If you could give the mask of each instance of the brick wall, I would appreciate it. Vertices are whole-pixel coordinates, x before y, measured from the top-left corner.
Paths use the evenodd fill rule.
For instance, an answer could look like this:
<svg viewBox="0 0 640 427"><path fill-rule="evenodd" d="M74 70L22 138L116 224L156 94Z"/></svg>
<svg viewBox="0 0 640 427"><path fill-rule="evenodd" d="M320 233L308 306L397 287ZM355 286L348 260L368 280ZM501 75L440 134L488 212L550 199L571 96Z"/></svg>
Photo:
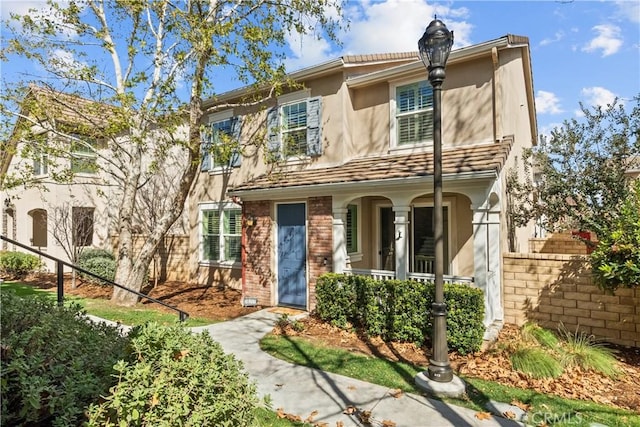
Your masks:
<svg viewBox="0 0 640 427"><path fill-rule="evenodd" d="M592 283L588 257L580 255L552 254L526 254L508 253L503 256L504 306L505 322L520 325L529 320L535 321L541 325L556 330L562 321L567 330L574 332L577 328L600 339L618 344L640 347L640 289L618 289L614 295L607 294Z"/></svg>
<svg viewBox="0 0 640 427"><path fill-rule="evenodd" d="M332 224L333 220L332 211L332 198L328 197L313 197L308 199L308 228L307 232L308 238L308 272L309 312L315 308L316 302L315 286L318 277L323 274L332 271L333 247L333 238Z"/></svg>
<svg viewBox="0 0 640 427"><path fill-rule="evenodd" d="M529 252L536 253L559 254L587 254L587 245L583 242L569 233L555 233L546 238L532 238L529 242Z"/></svg>
<svg viewBox="0 0 640 427"><path fill-rule="evenodd" d="M243 296L256 297L259 305L270 306L274 304L271 293L276 274L272 270L272 237L273 223L271 219L271 201L248 201L243 203L245 217L251 216L255 217L255 225L249 226L243 221L243 230L246 236L242 253L242 262L245 267L244 274Z"/></svg>

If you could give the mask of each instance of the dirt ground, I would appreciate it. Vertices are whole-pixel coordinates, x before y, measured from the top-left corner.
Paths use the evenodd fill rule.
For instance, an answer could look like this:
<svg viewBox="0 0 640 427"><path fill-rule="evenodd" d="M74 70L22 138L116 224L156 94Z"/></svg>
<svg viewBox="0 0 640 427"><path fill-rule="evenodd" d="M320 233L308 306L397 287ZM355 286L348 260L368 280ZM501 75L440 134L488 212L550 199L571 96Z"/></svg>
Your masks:
<svg viewBox="0 0 640 427"><path fill-rule="evenodd" d="M518 329L514 326L506 325L500 334L497 342L483 352L465 356L450 354L450 360L454 371L462 375L490 380L503 384L568 398L587 400L640 412L640 348L617 347L612 346L623 374L614 379L591 371L585 371L578 368L566 369L564 374L558 378L537 380L512 370L508 355L503 349L517 339ZM257 310L262 307L248 308L242 307L240 291L175 282L167 282L145 290L153 297L188 312L190 316L221 320L231 319ZM365 338L354 333L340 330L322 322L312 316L303 320L304 329L300 333L290 328L275 330L275 333L301 336L307 339L357 352L426 367L428 363L429 350L405 343L386 343L378 338ZM71 280L65 280L65 294L96 298L109 298L112 292L110 288L83 283L71 290ZM54 277L42 276L28 279L28 283L55 291ZM156 304L152 304L162 310L166 309Z"/></svg>

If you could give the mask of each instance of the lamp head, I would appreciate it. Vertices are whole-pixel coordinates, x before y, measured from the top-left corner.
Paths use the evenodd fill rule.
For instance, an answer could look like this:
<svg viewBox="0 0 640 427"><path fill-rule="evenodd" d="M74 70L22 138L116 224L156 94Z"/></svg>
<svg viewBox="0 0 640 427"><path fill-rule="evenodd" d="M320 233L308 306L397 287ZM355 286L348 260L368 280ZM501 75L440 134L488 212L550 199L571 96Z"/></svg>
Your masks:
<svg viewBox="0 0 640 427"><path fill-rule="evenodd" d="M421 59L426 67L430 72L435 69L440 68L444 69L453 44L454 38L453 31L449 31L444 23L438 19L434 19L427 27L423 35L418 42L418 46Z"/></svg>

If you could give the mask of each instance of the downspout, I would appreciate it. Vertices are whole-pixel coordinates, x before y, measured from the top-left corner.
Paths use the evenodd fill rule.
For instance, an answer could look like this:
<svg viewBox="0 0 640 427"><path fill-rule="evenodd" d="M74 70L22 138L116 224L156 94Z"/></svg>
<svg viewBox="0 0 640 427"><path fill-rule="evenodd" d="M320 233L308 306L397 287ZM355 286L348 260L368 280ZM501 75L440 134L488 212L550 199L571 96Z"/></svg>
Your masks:
<svg viewBox="0 0 640 427"><path fill-rule="evenodd" d="M493 68L492 93L493 126L493 141L498 143L498 136L502 134L502 126L500 122L499 107L499 97L497 92L499 87L498 82L498 76L499 60L498 51L497 47L492 47L491 53Z"/></svg>

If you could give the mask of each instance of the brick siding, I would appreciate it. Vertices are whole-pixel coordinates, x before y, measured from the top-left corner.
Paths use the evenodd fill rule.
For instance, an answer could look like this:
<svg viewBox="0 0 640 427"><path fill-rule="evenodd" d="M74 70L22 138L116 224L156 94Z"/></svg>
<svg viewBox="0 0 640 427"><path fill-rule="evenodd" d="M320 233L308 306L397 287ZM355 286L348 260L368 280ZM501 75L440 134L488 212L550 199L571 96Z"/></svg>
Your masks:
<svg viewBox="0 0 640 427"><path fill-rule="evenodd" d="M560 254L528 254L508 253L503 256L504 306L504 322L520 325L529 320L534 321L545 327L556 329L562 324L569 332L574 332L578 329L599 339L617 344L640 347L640 289L619 288L612 296L592 284L591 272L587 256Z"/></svg>
<svg viewBox="0 0 640 427"><path fill-rule="evenodd" d="M258 305L271 306L274 300L271 294L276 272L272 272L273 236L273 230L274 224L271 218L271 201L248 201L243 204L245 217L252 216L256 219L254 225L248 226L243 220L243 233L245 233L245 240L242 253L242 262L244 266L244 273L243 296L258 298Z"/></svg>
<svg viewBox="0 0 640 427"><path fill-rule="evenodd" d="M307 203L308 215L308 227L307 231L308 239L308 273L309 311L314 310L316 305L316 295L315 288L317 279L320 275L332 271L333 247L333 231L332 200L330 196L324 197L315 197L309 198Z"/></svg>

